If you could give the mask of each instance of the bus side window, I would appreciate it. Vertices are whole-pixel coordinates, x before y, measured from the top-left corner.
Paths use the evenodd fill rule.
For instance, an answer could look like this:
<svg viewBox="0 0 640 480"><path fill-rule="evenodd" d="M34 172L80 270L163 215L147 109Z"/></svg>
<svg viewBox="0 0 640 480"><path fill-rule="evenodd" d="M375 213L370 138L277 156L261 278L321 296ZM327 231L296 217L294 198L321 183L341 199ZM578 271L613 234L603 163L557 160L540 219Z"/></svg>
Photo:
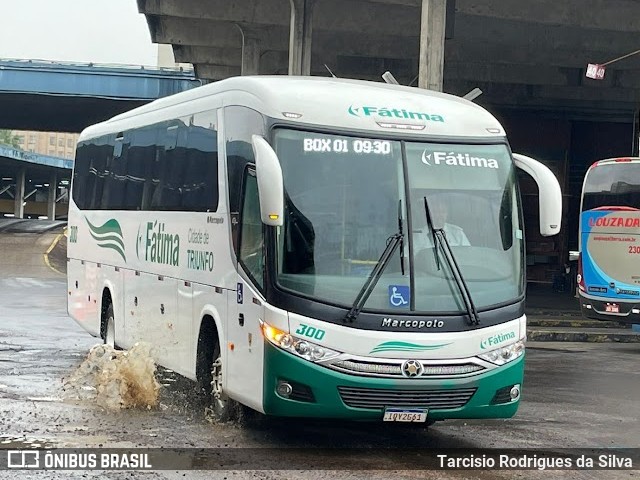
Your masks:
<svg viewBox="0 0 640 480"><path fill-rule="evenodd" d="M260 289L264 289L264 250L263 227L261 219L257 181L254 170L246 169L242 200L241 213L239 260L251 277L255 283Z"/></svg>
<svg viewBox="0 0 640 480"><path fill-rule="evenodd" d="M252 149L251 140L252 134L265 135L264 119L260 113L247 107L239 106L229 106L224 108L225 137L227 164L227 172L229 212L234 215L240 212L241 196L241 188L245 172L246 165L254 162L254 154ZM238 251L238 226L232 222L231 228L233 249L237 255Z"/></svg>

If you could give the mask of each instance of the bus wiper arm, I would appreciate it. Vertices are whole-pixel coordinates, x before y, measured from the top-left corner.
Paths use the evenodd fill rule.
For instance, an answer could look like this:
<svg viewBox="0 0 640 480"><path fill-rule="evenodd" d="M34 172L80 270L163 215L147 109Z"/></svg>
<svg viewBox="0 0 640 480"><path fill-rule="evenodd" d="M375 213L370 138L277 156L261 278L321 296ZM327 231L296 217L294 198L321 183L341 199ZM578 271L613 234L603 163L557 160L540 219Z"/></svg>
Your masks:
<svg viewBox="0 0 640 480"><path fill-rule="evenodd" d="M470 321L470 325L479 325L480 323L479 316L469 290L467 284L462 275L462 273L453 254L451 247L444 231L441 229L436 231L436 235L445 253L445 257L452 271L455 280L461 293Z"/></svg>
<svg viewBox="0 0 640 480"><path fill-rule="evenodd" d="M471 325L479 325L480 321L477 311L466 282L458 265L448 240L444 231L444 225L434 226L427 198L425 195L424 202L428 225L433 235L434 253L438 270L440 269L440 264L438 250L442 247L446 261L453 274L454 279L461 294L469 319Z"/></svg>
<svg viewBox="0 0 640 480"><path fill-rule="evenodd" d="M404 245L404 234L403 230L402 209L402 200L399 200L398 215L398 234L401 236L399 245L400 249L400 263L401 273L404 277L405 273L405 268Z"/></svg>
<svg viewBox="0 0 640 480"><path fill-rule="evenodd" d="M398 247L403 241L403 234L398 232L387 239L387 243L385 248L371 273L359 292L350 310L345 317L344 321L352 322L356 320L362 308L368 299L384 271L384 270Z"/></svg>
<svg viewBox="0 0 640 480"><path fill-rule="evenodd" d="M427 197L425 195L424 200L425 213L427 221L427 225L431 232L434 249L434 253L436 264L437 269L440 270L441 268L440 264L439 251L437 247L436 228L435 228L428 203Z"/></svg>

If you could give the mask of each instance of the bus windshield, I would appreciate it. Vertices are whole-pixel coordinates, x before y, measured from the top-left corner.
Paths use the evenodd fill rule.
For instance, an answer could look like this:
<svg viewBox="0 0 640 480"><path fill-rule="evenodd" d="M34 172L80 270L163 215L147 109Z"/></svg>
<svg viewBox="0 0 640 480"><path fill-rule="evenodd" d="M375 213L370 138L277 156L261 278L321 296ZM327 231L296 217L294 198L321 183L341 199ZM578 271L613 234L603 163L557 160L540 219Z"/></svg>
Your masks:
<svg viewBox="0 0 640 480"><path fill-rule="evenodd" d="M460 145L410 142L315 133L279 128L275 135L275 147L282 166L285 189L285 221L278 234L277 277L278 286L288 291L340 306L351 307L388 242L403 229L403 244L385 264L385 268L364 306L367 311L401 311L431 314L460 314L468 311L449 264L443 261L443 252L434 252L432 231L427 222L425 204L429 205L435 228L442 228L476 308L481 310L518 300L523 294L523 238L514 166L507 145ZM405 257L403 274L401 255Z"/></svg>
<svg viewBox="0 0 640 480"><path fill-rule="evenodd" d="M640 204L640 170L637 162L616 162L608 164L600 165L590 169L586 177L583 190L582 211L592 210L597 208L602 209L609 207L625 207L638 208Z"/></svg>

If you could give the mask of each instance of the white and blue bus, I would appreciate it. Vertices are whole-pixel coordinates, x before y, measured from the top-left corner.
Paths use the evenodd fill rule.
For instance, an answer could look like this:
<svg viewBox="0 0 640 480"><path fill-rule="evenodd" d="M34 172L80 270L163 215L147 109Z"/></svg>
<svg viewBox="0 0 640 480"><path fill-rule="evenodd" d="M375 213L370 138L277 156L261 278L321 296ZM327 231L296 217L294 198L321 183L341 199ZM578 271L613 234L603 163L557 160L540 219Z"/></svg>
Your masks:
<svg viewBox="0 0 640 480"><path fill-rule="evenodd" d="M69 214L68 274L69 314L90 333L124 349L142 341L152 343L156 362L196 381L210 394L213 412L223 420L238 404L268 415L425 422L442 419L511 417L517 411L522 387L526 330L524 234L516 168L521 167L535 178L540 190L540 228L542 235L555 235L560 228L561 200L559 184L549 169L531 158L511 153L503 128L485 109L458 97L414 88L359 81L296 77L241 77L218 82L153 102L86 129L78 141Z"/></svg>
<svg viewBox="0 0 640 480"><path fill-rule="evenodd" d="M640 324L640 158L621 157L597 161L588 170L583 183L580 214L578 272L577 282L582 314L588 318Z"/></svg>

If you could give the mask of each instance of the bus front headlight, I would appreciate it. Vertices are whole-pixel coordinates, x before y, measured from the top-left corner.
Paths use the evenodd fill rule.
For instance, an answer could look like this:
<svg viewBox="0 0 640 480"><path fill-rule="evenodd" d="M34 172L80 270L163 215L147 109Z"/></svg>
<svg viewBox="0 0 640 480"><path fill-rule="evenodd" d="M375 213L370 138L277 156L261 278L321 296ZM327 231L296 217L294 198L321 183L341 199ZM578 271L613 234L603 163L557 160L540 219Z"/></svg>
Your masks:
<svg viewBox="0 0 640 480"><path fill-rule="evenodd" d="M512 344L498 348L489 352L477 355L482 359L498 365L503 365L512 361L522 356L525 350L525 345L524 338Z"/></svg>
<svg viewBox="0 0 640 480"><path fill-rule="evenodd" d="M307 340L299 338L287 332L283 331L260 320L260 325L264 336L269 342L275 346L306 360L314 362L323 361L333 358L341 354L340 353L326 347L318 345Z"/></svg>

